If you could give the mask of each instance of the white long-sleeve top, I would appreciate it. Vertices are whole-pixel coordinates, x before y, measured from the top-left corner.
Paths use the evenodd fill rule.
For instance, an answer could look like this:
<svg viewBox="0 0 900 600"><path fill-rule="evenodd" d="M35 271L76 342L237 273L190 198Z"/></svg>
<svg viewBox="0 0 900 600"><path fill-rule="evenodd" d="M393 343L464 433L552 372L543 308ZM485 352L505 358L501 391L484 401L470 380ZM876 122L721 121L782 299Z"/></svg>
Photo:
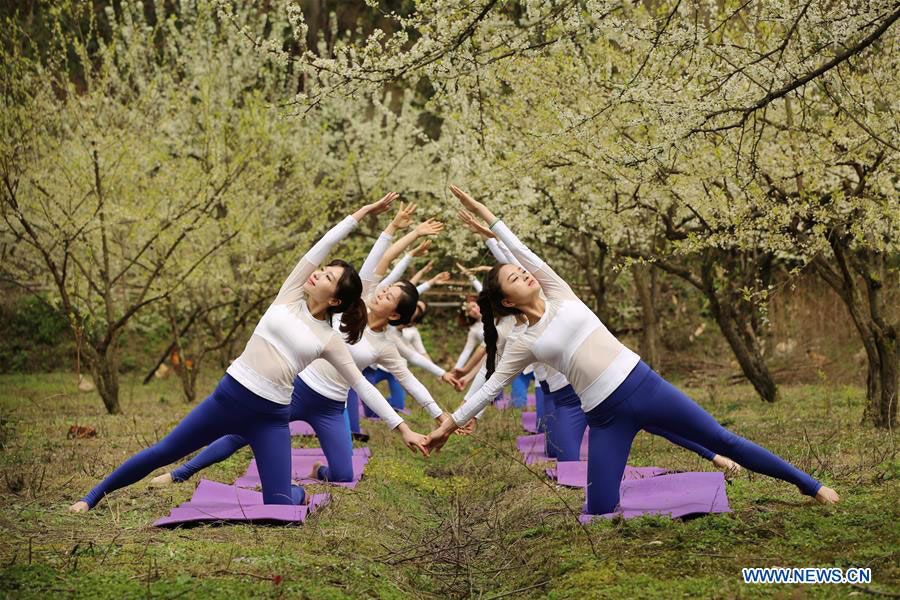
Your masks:
<svg viewBox="0 0 900 600"><path fill-rule="evenodd" d="M505 316L496 323L496 327L498 335L496 356L495 361L499 361L507 345L516 340L520 335L526 331L527 327L526 323L518 325L514 316ZM487 378L486 360L483 360L481 366L473 379L463 401L468 401L484 384ZM480 420L487 407L484 407L474 416Z"/></svg>
<svg viewBox="0 0 900 600"><path fill-rule="evenodd" d="M409 370L405 361L385 330L378 333L367 326L360 341L350 347L350 353L356 366L360 371L377 363L396 377L400 383L427 412L434 418L441 415L442 411L428 391ZM316 391L324 396L337 401L345 401L350 387L337 369L332 364L318 359L300 374L300 378ZM368 303L381 288L379 284L380 277L375 274L375 268L392 240L390 235L383 232L374 245L359 272L363 287L363 299ZM389 404L386 406L369 406L381 418L391 426L392 421L400 418Z"/></svg>
<svg viewBox="0 0 900 600"><path fill-rule="evenodd" d="M274 301L261 318L242 353L227 369L227 373L252 392L271 401L281 404L290 404L294 376L317 359L323 359L347 381L373 410L393 410L376 388L366 380L354 362L347 345L327 321L314 318L308 308L303 288L304 284L337 243L359 224L352 216L348 216L328 232L305 254L286 279ZM394 419L384 419L392 428L404 421L394 412Z"/></svg>
<svg viewBox="0 0 900 600"><path fill-rule="evenodd" d="M516 237L501 220L493 225L492 230L509 249L522 265L540 284L546 298L544 313L538 322L528 327L512 345L508 344L495 372L481 388L453 414L453 419L459 425L463 425L475 414L490 403L491 399L525 367L532 362L541 362L563 373L570 382L581 400L582 409L587 413L605 400L626 378L640 360L638 355L626 347L613 336L594 313L578 298L565 281Z"/></svg>
<svg viewBox="0 0 900 600"><path fill-rule="evenodd" d="M399 329L393 326L388 326L387 331L388 337L395 345L401 356L414 366L422 369L437 377L441 377L446 373L445 369L434 363L426 356L424 356L414 349L403 337Z"/></svg>
<svg viewBox="0 0 900 600"><path fill-rule="evenodd" d="M403 257L399 259L391 270L378 284L378 288L383 288L393 284L402 279L403 275L411 263L412 257L410 253L406 253Z"/></svg>
<svg viewBox="0 0 900 600"><path fill-rule="evenodd" d="M377 363L394 375L406 391L434 418L440 416L443 412L426 388L410 371L405 360L401 356L394 345L389 341L386 331L376 332L367 327L361 340L350 347L350 352L357 367L361 370ZM300 374L300 378L316 391L324 396L337 401L345 401L350 387L331 364L322 360L316 360ZM376 410L376 414L390 424L390 413L396 414L392 408L386 417Z"/></svg>
<svg viewBox="0 0 900 600"><path fill-rule="evenodd" d="M536 380L546 382L551 393L566 387L569 383L565 376L561 373L553 368L541 363L536 363L533 370Z"/></svg>
<svg viewBox="0 0 900 600"><path fill-rule="evenodd" d="M466 343L459 357L453 368L462 368L466 363L476 348L484 342L484 335L482 321L477 321L468 329Z"/></svg>
<svg viewBox="0 0 900 600"><path fill-rule="evenodd" d="M403 340L413 348L417 352L426 357L428 356L427 350L424 346L421 335L416 326L409 326L400 330Z"/></svg>
<svg viewBox="0 0 900 600"><path fill-rule="evenodd" d="M521 264L518 260L504 243L495 238L489 238L484 241L486 245L498 263L510 263L522 268Z"/></svg>

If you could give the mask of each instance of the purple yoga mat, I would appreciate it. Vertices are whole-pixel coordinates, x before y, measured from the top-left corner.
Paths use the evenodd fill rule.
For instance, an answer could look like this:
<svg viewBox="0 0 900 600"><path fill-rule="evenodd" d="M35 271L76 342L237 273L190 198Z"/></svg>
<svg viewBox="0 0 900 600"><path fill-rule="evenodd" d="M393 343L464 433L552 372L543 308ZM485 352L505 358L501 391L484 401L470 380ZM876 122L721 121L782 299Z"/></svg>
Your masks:
<svg viewBox="0 0 900 600"><path fill-rule="evenodd" d="M330 501L330 494L316 494L309 497L308 505L285 505L263 504L261 493L229 485L201 479L190 501L182 504L172 510L169 516L157 520L153 525L161 527L177 525L190 522L215 521L260 521L303 522L312 513Z"/></svg>
<svg viewBox="0 0 900 600"><path fill-rule="evenodd" d="M300 485L315 484L326 484L325 482L307 477L316 461L328 464L324 455L319 448L308 448L306 449L292 449L292 458L291 463L292 479L297 481ZM355 450L352 458L353 480L349 482L336 482L327 484L350 488L356 487L362 475L369 458L368 454L360 451L367 449L359 449L359 453ZM261 485L256 459L252 459L245 473L235 481L234 486L253 488ZM317 453L308 452L312 450L319 450Z"/></svg>
<svg viewBox="0 0 900 600"><path fill-rule="evenodd" d="M312 447L308 448L292 448L291 451L292 455L297 456L310 455L323 456L324 454L323 450L319 447ZM369 447L363 447L359 448L353 448L353 456L362 456L371 457L371 451Z"/></svg>
<svg viewBox="0 0 900 600"><path fill-rule="evenodd" d="M521 421L523 429L528 432L533 433L537 433L537 416L536 412L523 412L521 415Z"/></svg>
<svg viewBox="0 0 900 600"><path fill-rule="evenodd" d="M557 462L556 467L546 469L548 476L556 480L561 485L570 487L583 488L587 486L587 463L585 459L581 461L565 461ZM626 466L622 481L644 479L670 473L666 469L655 467L636 467Z"/></svg>
<svg viewBox="0 0 900 600"><path fill-rule="evenodd" d="M314 430L307 422L303 421L290 421L289 426L291 436L314 436L315 434Z"/></svg>
<svg viewBox="0 0 900 600"><path fill-rule="evenodd" d="M538 462L555 461L556 459L545 455L545 434L532 434L517 437L517 448L523 455L526 464L530 464ZM580 449L580 456L581 460L586 460L588 452L588 437L586 432L582 439Z"/></svg>
<svg viewBox="0 0 900 600"><path fill-rule="evenodd" d="M582 514L578 519L583 523L588 523L597 518L610 518L621 516L626 519L645 515L666 515L676 518L693 514L718 513L731 512L726 494L724 474L718 472L689 472L663 475L633 480L622 480L620 505L616 512L601 515Z"/></svg>

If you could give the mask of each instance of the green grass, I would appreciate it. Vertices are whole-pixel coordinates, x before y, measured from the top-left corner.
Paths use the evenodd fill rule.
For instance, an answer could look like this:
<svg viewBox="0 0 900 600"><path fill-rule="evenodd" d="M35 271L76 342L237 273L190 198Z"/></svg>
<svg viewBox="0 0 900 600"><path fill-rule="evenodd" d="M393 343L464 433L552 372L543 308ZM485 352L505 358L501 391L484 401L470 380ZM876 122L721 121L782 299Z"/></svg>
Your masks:
<svg viewBox="0 0 900 600"><path fill-rule="evenodd" d="M170 530L153 528L150 523L190 496L194 483L156 492L141 483L115 493L87 515L71 515L65 509L129 455L162 437L188 411L174 379L143 385L131 377L122 381L123 416L107 416L97 396L74 392L75 376L66 374L0 376L0 566L0 591L9 598L44 598L50 595L78 598L241 598L245 597L376 598L544 597L557 598L841 598L866 592L841 585L743 585L739 571L746 566L870 566L874 572L869 591L900 593L900 519L896 436L859 426L863 400L860 389L813 386L782 387L783 400L775 406L763 405L747 386L687 390L708 410L736 432L770 448L838 490L845 502L834 508L819 507L782 482L744 472L727 487L733 513L682 521L656 517L579 526L573 517L583 502L582 492L550 486L540 477L541 464L528 469L516 462L514 440L519 431L517 411L491 412L475 437L454 437L439 456L426 460L411 454L379 424L367 424L374 453L362 483L354 490L334 489L334 502L301 527L243 525L209 526ZM635 442L630 463L709 471L712 465L662 440L642 433ZM245 450L202 473L205 478L229 482L243 472L251 453ZM68 427L76 423L98 429L96 439L67 440ZM460 396L422 376L442 404L455 405ZM431 429L426 415L416 408L410 421L419 432ZM206 392L216 383L211 373L199 386ZM294 444L317 443L295 438Z"/></svg>

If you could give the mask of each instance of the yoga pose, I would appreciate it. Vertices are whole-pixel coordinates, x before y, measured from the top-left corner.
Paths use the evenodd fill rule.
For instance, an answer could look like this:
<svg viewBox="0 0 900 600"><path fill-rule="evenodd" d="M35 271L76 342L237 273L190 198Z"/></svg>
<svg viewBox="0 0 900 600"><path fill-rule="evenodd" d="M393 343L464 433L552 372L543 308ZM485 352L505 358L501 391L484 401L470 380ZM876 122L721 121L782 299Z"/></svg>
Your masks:
<svg viewBox="0 0 900 600"><path fill-rule="evenodd" d="M385 367L438 422L450 418L437 405L427 390L410 372L394 345L386 339L385 329L388 323L398 324L408 322L414 312L418 295L412 283L400 281L386 288L377 287L386 264L382 258L396 230L408 226L416 205L401 208L373 246L359 273L362 284L362 296L368 310L366 326L360 340L348 348L357 368L364 371L377 361ZM313 467L310 478L334 482L352 481L352 441L344 415L350 386L338 370L328 361L317 359L295 377L290 407L290 420L303 420L312 425L327 460L327 466L317 463ZM183 482L200 470L225 459L247 443L240 435L230 435L219 439L191 460L171 472L154 478L153 485L166 485L173 482ZM416 236L433 235L441 230L440 224L427 221L416 229ZM390 424L393 412L386 413L375 404L375 412Z"/></svg>
<svg viewBox="0 0 900 600"><path fill-rule="evenodd" d="M420 237L434 235L442 231L443 225L429 218L388 247L386 251L382 249L376 270L381 281L373 284L376 294L381 294L383 290L396 285L406 268L394 268L387 276L381 277L395 258ZM425 370L449 385L458 386L456 378L424 356L403 339L399 327L409 322L411 314L400 320L388 320L385 334L386 340L394 346L402 358L411 364ZM390 370L379 364L370 364L363 372L373 385L384 380L388 381L392 399L396 399L393 405L399 409L403 408L405 394L404 387ZM348 412L351 428L354 433L360 433L359 418L359 402L352 390L348 398ZM418 301L418 289L408 281L402 281L405 290L416 296L411 305L414 309ZM407 227L410 216L415 209L415 205L408 207L403 227ZM427 240L414 251L406 256L415 255L431 241ZM374 418L379 417L366 406L365 417Z"/></svg>
<svg viewBox="0 0 900 600"><path fill-rule="evenodd" d="M229 367L213 393L197 406L161 441L131 457L70 509L77 512L87 511L110 492L138 481L156 469L167 465L228 434L238 434L250 445L259 466L263 500L267 504L302 504L305 495L301 487L291 486L289 421L293 377L317 358L326 359L373 406L377 406L391 428L400 433L408 448L428 454L423 445L424 437L412 431L365 378L354 363L347 346L328 321L333 314L342 313L340 328L350 342L359 341L366 324L365 306L361 300L362 284L356 271L344 261L336 260L321 268L316 269L336 244L355 228L365 215L385 212L398 195L392 192L377 202L365 206L334 227L304 255L283 284L278 294L257 325L243 352Z"/></svg>
<svg viewBox="0 0 900 600"><path fill-rule="evenodd" d="M388 398L389 403L397 410L405 410L405 391L403 387L391 373L380 366L376 365L363 370L364 375L374 385L386 380L390 394ZM386 287L400 281L412 258L425 254L431 244L431 239L426 239L420 245L397 261L395 267L383 279L378 287ZM391 246L385 254L387 264L418 237L415 230ZM355 432L359 431L358 418L358 400L355 400L351 409L353 413L349 418L352 427L355 422ZM374 418L374 413L366 408L365 413L367 417Z"/></svg>
<svg viewBox="0 0 900 600"><path fill-rule="evenodd" d="M562 373L542 363L533 363L534 376L543 392L544 412L538 414L540 432L540 421L545 422L545 454L560 461L580 461L580 446L587 423L585 414L581 409L581 402L571 385ZM466 211L462 210L457 214L466 227L481 236L499 265L509 263L520 269L521 264L502 242L497 241L495 234ZM502 357L504 349L526 331L528 323L524 314L519 313L496 318L497 341L495 351L495 365L498 357ZM662 437L711 461L719 467L734 472L740 468L736 463L688 440L655 427L646 427L645 431ZM487 380L487 368L483 365L464 399L470 399ZM485 409L481 410L466 426L467 431L472 432ZM485 315L493 312L489 301L480 298Z"/></svg>
<svg viewBox="0 0 900 600"><path fill-rule="evenodd" d="M522 265L504 264L495 266L486 278L481 298L486 311L484 315L488 381L445 422L428 436L428 448L438 451L452 432L488 404L493 396L525 366L534 362L542 362L564 374L580 399L589 429L587 513L604 514L615 510L619 502L620 484L633 438L642 428L657 427L674 433L737 462L748 469L793 483L804 493L823 503L834 503L840 499L837 493L767 450L726 430L698 405L655 373L633 352L616 339L589 308L581 302L564 280L526 246L482 204L454 186L450 189L466 208L491 225L490 229L505 243ZM493 325L494 316L523 314L529 326L511 345L507 343L501 362L496 364L497 333Z"/></svg>

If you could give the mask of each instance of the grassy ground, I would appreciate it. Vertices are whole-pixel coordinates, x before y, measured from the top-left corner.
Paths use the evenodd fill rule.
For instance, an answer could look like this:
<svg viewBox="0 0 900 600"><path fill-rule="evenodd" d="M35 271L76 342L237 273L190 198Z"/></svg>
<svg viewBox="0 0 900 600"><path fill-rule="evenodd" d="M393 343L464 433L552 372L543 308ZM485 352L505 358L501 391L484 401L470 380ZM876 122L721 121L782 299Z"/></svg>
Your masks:
<svg viewBox="0 0 900 600"><path fill-rule="evenodd" d="M461 597L640 598L813 598L900 592L900 543L897 438L859 427L863 396L857 388L786 387L780 404L765 407L746 386L689 390L721 423L772 449L837 489L845 501L836 508L817 507L786 484L744 472L727 487L733 513L680 521L646 518L580 527L573 518L583 500L581 492L548 485L539 475L541 464L529 470L515 461L514 440L519 431L517 411L490 414L476 436L452 439L442 454L427 461L412 455L378 424L368 424L374 455L357 490L333 490L335 502L301 527L234 525L162 530L149 525L192 494L192 482L160 493L141 483L114 494L87 515L71 515L64 509L128 456L162 437L187 410L173 379L144 386L128 378L121 393L125 415L107 416L95 395L74 393L74 375L0 376L0 566L0 592L7 597L162 597L457 598ZM865 590L839 585L743 585L740 573L744 566L869 566L874 580ZM711 465L661 439L641 433L635 444L630 464L709 471ZM245 450L203 473L206 478L231 482L245 467L251 455ZM73 423L97 428L96 439L66 439ZM429 430L428 418L417 409L411 420L419 432ZM458 395L433 385L442 404L458 402ZM200 387L209 391L215 381L209 377Z"/></svg>

